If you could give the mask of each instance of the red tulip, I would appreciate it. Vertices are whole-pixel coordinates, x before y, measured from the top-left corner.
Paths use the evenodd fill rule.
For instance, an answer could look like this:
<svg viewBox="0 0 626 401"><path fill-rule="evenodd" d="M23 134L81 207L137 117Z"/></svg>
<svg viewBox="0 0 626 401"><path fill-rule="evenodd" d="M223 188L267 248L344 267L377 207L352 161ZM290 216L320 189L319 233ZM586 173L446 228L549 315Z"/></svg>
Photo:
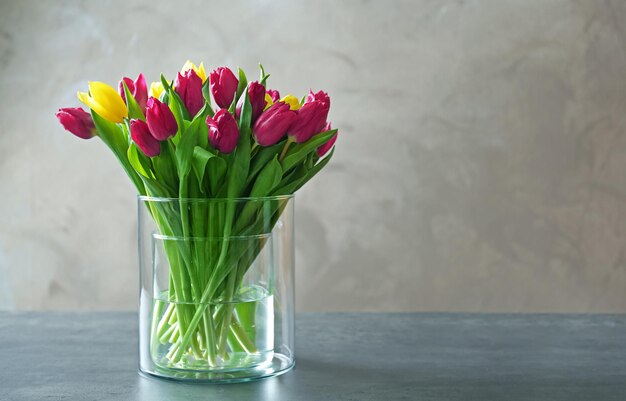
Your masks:
<svg viewBox="0 0 626 401"><path fill-rule="evenodd" d="M265 87L256 81L255 81L248 84L248 88L247 90L250 100L252 107L252 118L251 120L253 124L259 116L263 111L265 107L266 103L265 98ZM237 105L236 112L237 117L239 117L245 98L242 95Z"/></svg>
<svg viewBox="0 0 626 401"><path fill-rule="evenodd" d="M81 139L91 139L95 134L95 127L91 115L81 108L61 108L56 114L56 116L65 129Z"/></svg>
<svg viewBox="0 0 626 401"><path fill-rule="evenodd" d="M228 108L233 101L238 87L238 80L230 69L226 67L220 67L210 73L210 89L215 101L220 108Z"/></svg>
<svg viewBox="0 0 626 401"><path fill-rule="evenodd" d="M141 120L133 119L130 123L130 127L131 137L133 141L142 151L147 157L154 157L160 154L160 142L151 135L147 123Z"/></svg>
<svg viewBox="0 0 626 401"><path fill-rule="evenodd" d="M227 109L220 109L213 117L207 116L206 123L208 127L208 135L209 141L213 147L223 153L231 153L236 148L239 138L239 132L236 121L232 114L229 113Z"/></svg>
<svg viewBox="0 0 626 401"><path fill-rule="evenodd" d="M319 100L313 100L304 104L297 112L297 119L289 130L288 135L298 143L302 143L308 141L311 137L320 132L326 123L330 105L330 102Z"/></svg>
<svg viewBox="0 0 626 401"><path fill-rule="evenodd" d="M123 82L124 82L135 99L140 107L142 111L145 111L147 103L148 96L148 92L146 83L144 75L140 73L137 78L134 82L129 78L125 77L120 81L118 86L119 92L123 100L126 102L126 98L125 93L123 86Z"/></svg>
<svg viewBox="0 0 626 401"><path fill-rule="evenodd" d="M280 95L278 90L271 89L267 89L266 92L266 93L270 95L271 98L274 103L278 102L280 99Z"/></svg>
<svg viewBox="0 0 626 401"><path fill-rule="evenodd" d="M146 122L153 137L160 141L166 140L170 137L175 135L178 129L178 126L174 116L167 104L163 103L154 97L150 97L147 102L146 117Z"/></svg>
<svg viewBox="0 0 626 401"><path fill-rule="evenodd" d="M318 157L322 157L332 148L336 141L338 133L337 133L331 137L327 142L318 147L317 151ZM323 127L322 132L324 132L332 129L331 124L329 121L324 128Z"/></svg>
<svg viewBox="0 0 626 401"><path fill-rule="evenodd" d="M253 134L257 142L263 146L270 146L280 141L297 118L296 112L290 109L289 105L284 102L280 102L275 103L268 109L262 113L253 126Z"/></svg>
<svg viewBox="0 0 626 401"><path fill-rule="evenodd" d="M174 84L175 91L179 94L189 113L192 117L196 115L200 109L204 106L204 100L202 92L202 80L193 69L189 69L182 74L178 73L177 77Z"/></svg>

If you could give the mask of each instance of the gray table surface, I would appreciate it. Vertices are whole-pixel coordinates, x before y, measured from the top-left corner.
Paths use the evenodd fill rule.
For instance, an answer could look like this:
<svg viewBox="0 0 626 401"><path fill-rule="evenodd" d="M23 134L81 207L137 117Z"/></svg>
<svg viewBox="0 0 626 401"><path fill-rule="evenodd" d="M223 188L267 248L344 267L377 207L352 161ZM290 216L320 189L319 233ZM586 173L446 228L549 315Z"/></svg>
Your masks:
<svg viewBox="0 0 626 401"><path fill-rule="evenodd" d="M279 377L251 383L218 385L184 384L143 377L137 374L137 322L134 313L22 313L0 312L0 400L292 400L626 400L626 315L527 315L338 313L297 315L297 369Z"/></svg>

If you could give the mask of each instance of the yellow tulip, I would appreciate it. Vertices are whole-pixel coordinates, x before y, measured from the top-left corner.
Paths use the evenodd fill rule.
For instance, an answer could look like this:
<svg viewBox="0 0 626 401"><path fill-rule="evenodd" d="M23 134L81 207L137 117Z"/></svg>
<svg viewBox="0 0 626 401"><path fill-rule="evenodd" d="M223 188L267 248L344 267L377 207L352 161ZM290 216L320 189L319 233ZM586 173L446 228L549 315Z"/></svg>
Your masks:
<svg viewBox="0 0 626 401"><path fill-rule="evenodd" d="M89 107L106 120L117 123L121 123L124 118L128 116L128 111L125 102L119 94L113 87L101 82L88 82L89 93L83 92L78 92L78 99L87 106Z"/></svg>
<svg viewBox="0 0 626 401"><path fill-rule="evenodd" d="M290 110L297 110L301 107L300 102L295 96L291 95L288 95L284 97L280 100L286 103L290 106Z"/></svg>
<svg viewBox="0 0 626 401"><path fill-rule="evenodd" d="M199 66L197 66L192 62L188 59L181 69L181 74L184 74L187 70L192 69L193 69L196 74L200 77L203 83L205 82L207 78L204 66L202 62L201 62Z"/></svg>
<svg viewBox="0 0 626 401"><path fill-rule="evenodd" d="M271 96L270 95L266 93L265 95L265 99L266 103L264 110L266 110L273 105L273 101Z"/></svg>
<svg viewBox="0 0 626 401"><path fill-rule="evenodd" d="M152 82L150 86L149 92L149 96L159 99L161 95L164 90L164 86L163 86L162 82Z"/></svg>

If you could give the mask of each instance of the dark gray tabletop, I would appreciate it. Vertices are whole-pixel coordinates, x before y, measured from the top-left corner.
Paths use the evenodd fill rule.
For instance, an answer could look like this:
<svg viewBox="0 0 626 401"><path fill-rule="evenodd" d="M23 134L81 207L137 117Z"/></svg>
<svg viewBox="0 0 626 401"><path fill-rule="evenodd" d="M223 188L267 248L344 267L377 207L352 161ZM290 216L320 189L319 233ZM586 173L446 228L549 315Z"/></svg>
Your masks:
<svg viewBox="0 0 626 401"><path fill-rule="evenodd" d="M297 321L297 369L279 377L251 383L218 385L183 384L142 377L137 374L137 327L135 313L20 313L0 312L0 400L186 400L431 400L626 400L626 315L533 315L336 313L299 315Z"/></svg>

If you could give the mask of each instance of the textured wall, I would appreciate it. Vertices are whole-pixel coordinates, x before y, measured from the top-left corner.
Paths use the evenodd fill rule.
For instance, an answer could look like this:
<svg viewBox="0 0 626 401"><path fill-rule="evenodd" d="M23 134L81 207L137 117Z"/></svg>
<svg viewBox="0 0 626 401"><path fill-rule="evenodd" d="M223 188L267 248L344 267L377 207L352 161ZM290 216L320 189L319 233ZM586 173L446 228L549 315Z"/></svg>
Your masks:
<svg viewBox="0 0 626 401"><path fill-rule="evenodd" d="M111 154L99 140L82 141L64 132L53 117L57 107L76 105L75 93L93 79L116 83L120 76L143 71L153 81L161 70L171 77L186 59L253 70L260 59L272 75L271 86L301 94L310 87L326 89L332 97L331 119L342 132L332 165L299 193L297 201L297 282L299 310L626 311L626 1L507 0L503 1L257 1L244 3L172 2L49 2L0 0L0 309L134 308L137 299L136 212L132 188Z"/></svg>

